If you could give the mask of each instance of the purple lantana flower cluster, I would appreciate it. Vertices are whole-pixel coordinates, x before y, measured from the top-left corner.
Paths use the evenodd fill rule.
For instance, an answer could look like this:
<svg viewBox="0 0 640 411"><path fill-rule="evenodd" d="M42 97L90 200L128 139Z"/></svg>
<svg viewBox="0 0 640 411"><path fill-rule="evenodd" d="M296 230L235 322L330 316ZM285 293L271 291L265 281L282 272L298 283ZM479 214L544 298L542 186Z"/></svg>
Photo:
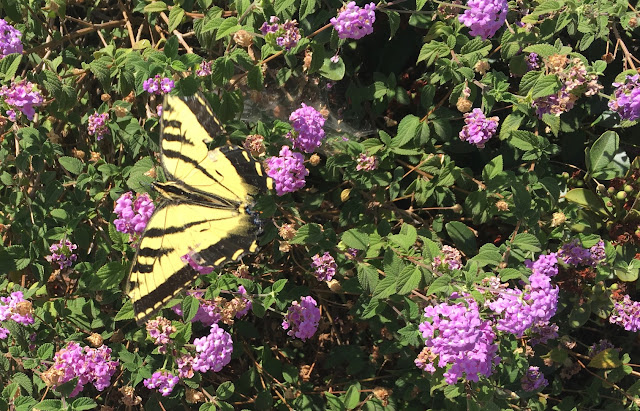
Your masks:
<svg viewBox="0 0 640 411"><path fill-rule="evenodd" d="M34 323L32 303L24 298L24 294L20 291L16 291L5 297L0 297L0 321L8 321L10 320L25 325L29 325ZM8 329L0 326L0 339L5 339L10 333Z"/></svg>
<svg viewBox="0 0 640 411"><path fill-rule="evenodd" d="M114 212L119 217L113 221L117 231L124 233L129 234L131 240L136 236L142 234L150 217L153 213L155 206L147 193L138 194L134 202L132 191L122 195L116 202Z"/></svg>
<svg viewBox="0 0 640 411"><path fill-rule="evenodd" d="M160 371L157 371L152 374L151 378L143 380L144 386L149 389L155 389L160 392L162 396L166 396L170 395L172 391L175 386L179 381L179 377L175 376L168 371L164 370Z"/></svg>
<svg viewBox="0 0 640 411"><path fill-rule="evenodd" d="M199 67L196 71L196 75L200 77L203 77L212 74L212 65L213 61L204 61L200 63Z"/></svg>
<svg viewBox="0 0 640 411"><path fill-rule="evenodd" d="M311 266L314 270L318 281L330 281L334 276L336 272L337 266L334 258L330 254L329 252L325 252L321 257L318 253L312 257L312 262Z"/></svg>
<svg viewBox="0 0 640 411"><path fill-rule="evenodd" d="M373 32L373 25L375 21L375 12L376 6L373 2L366 5L362 8L356 5L356 1L351 1L339 12L338 16L331 19L330 22L337 32L340 39L359 39Z"/></svg>
<svg viewBox="0 0 640 411"><path fill-rule="evenodd" d="M565 264L576 266L584 265L595 266L603 262L606 258L604 242L601 240L596 244L588 249L583 247L579 244L577 238L567 243L565 243L558 252L558 257L560 257Z"/></svg>
<svg viewBox="0 0 640 411"><path fill-rule="evenodd" d="M204 337L195 339L194 344L198 355L194 358L192 367L195 371L206 372L210 370L214 372L218 372L226 365L230 362L233 349L233 342L230 334L216 324L213 324L208 335Z"/></svg>
<svg viewBox="0 0 640 411"><path fill-rule="evenodd" d="M597 94L603 87L598 82L598 76L595 74L589 74L583 62L578 58L569 59L566 55L551 55L545 59L545 69L548 74L555 74L561 82L561 87L556 93L535 99L532 104L539 118L542 118L544 114L551 114L557 116L572 109L578 99L581 95L590 96Z"/></svg>
<svg viewBox="0 0 640 411"><path fill-rule="evenodd" d="M269 158L266 163L268 176L274 180L277 195L281 196L287 193L293 192L298 190L306 184L305 178L310 172L304 167L304 158L302 154L290 150L288 146L283 146L280 151L279 156Z"/></svg>
<svg viewBox="0 0 640 411"><path fill-rule="evenodd" d="M527 371L525 375L521 378L521 383L523 390L531 392L541 389L547 386L548 382L544 376L539 370L540 367L530 366Z"/></svg>
<svg viewBox="0 0 640 411"><path fill-rule="evenodd" d="M160 95L169 93L174 88L175 84L173 80L167 77L162 77L158 74L153 77L148 79L143 82L143 89L149 93L152 94Z"/></svg>
<svg viewBox="0 0 640 411"><path fill-rule="evenodd" d="M260 29L262 34L265 36L266 41L270 43L273 42L288 51L295 47L301 39L301 35L299 31L297 20L288 20L281 24L280 25L278 16L271 16L269 22L270 23L264 22Z"/></svg>
<svg viewBox="0 0 640 411"><path fill-rule="evenodd" d="M3 86L0 89L0 94L4 99L5 103L12 107L6 114L10 121L16 121L17 115L15 110L20 110L31 122L35 114L35 107L41 106L44 102L44 98L36 86L30 82L25 80L13 81L10 86Z"/></svg>
<svg viewBox="0 0 640 411"><path fill-rule="evenodd" d="M633 301L629 295L624 295L623 300L615 302L613 310L609 318L610 323L619 325L625 329L625 330L635 332L640 331L640 302Z"/></svg>
<svg viewBox="0 0 640 411"><path fill-rule="evenodd" d="M475 108L469 113L464 113L464 118L465 124L459 134L459 138L463 141L467 141L471 144L475 144L479 148L483 148L487 141L496 133L498 126L499 118L494 116L487 118L480 108Z"/></svg>
<svg viewBox="0 0 640 411"><path fill-rule="evenodd" d="M548 324L549 319L556 313L559 291L559 287L551 285L551 278L558 273L556 252L548 255L542 255L534 262L527 260L524 264L533 271L529 278L529 284L525 286L523 291L517 288L501 288L496 291L497 297L489 300L484 304L494 311L498 318L496 325L497 330L510 333L520 338L529 329L534 325Z"/></svg>
<svg viewBox="0 0 640 411"><path fill-rule="evenodd" d="M286 314L282 325L283 329L287 330L287 334L292 337L298 338L304 341L312 337L315 333L318 327L321 315L316 301L310 296L306 296L301 298L300 302L293 301Z"/></svg>
<svg viewBox="0 0 640 411"><path fill-rule="evenodd" d="M419 329L425 341L425 345L429 352L428 356L419 357L421 363L415 362L422 369L432 373L437 370L433 364L437 358L437 366L441 368L448 367L444 374L447 383L454 384L461 378L477 382L480 375L487 376L491 375L493 366L500 362L500 358L497 354L498 347L494 340L496 336L493 330L491 321L481 319L478 305L475 300L469 298L462 302L454 304L442 303L435 306L429 306L424 309L424 315L428 320L420 324Z"/></svg>
<svg viewBox="0 0 640 411"><path fill-rule="evenodd" d="M540 68L540 61L538 53L532 52L525 59L527 66L528 70L536 70Z"/></svg>
<svg viewBox="0 0 640 411"><path fill-rule="evenodd" d="M110 381L118 366L118 360L111 361L111 349L103 345L98 348L82 347L77 342L69 342L67 346L56 353L54 357L54 363L52 367L48 372L60 374L53 387L57 387L77 377L78 383L69 396L74 397L83 390L84 386L89 383L93 384L97 390L102 391L110 385Z"/></svg>
<svg viewBox="0 0 640 411"><path fill-rule="evenodd" d="M475 36L479 35L484 39L492 37L502 26L505 22L508 9L508 4L507 0L470 0L467 4L468 7L461 16L458 17L460 22L471 29L470 35Z"/></svg>
<svg viewBox="0 0 640 411"><path fill-rule="evenodd" d="M608 103L610 109L618 113L623 120L634 121L640 119L640 75L636 74L632 76L627 74L624 83L613 83L613 86L616 87L613 94L614 98Z"/></svg>
<svg viewBox="0 0 640 411"><path fill-rule="evenodd" d="M289 119L295 132L287 135L288 138L292 140L294 149L299 149L307 153L311 153L322 144L325 134L323 127L326 119L314 108L302 103L302 107L292 112Z"/></svg>
<svg viewBox="0 0 640 411"><path fill-rule="evenodd" d="M170 334L176 332L176 328L172 325L171 321L163 317L159 316L154 319L146 322L146 329L150 337L155 345L159 346L158 351L159 353L163 354L167 353L167 347L171 342Z"/></svg>
<svg viewBox="0 0 640 411"><path fill-rule="evenodd" d="M357 162L356 169L358 171L375 171L378 167L378 158L375 156L369 156L364 153L360 153L356 161Z"/></svg>
<svg viewBox="0 0 640 411"><path fill-rule="evenodd" d="M64 239L56 243L51 245L50 248L51 255L45 257L46 260L50 262L54 262L58 263L61 270L68 267L71 267L73 263L77 260L77 255L72 252L77 249L77 245L72 243L70 240Z"/></svg>
<svg viewBox="0 0 640 411"><path fill-rule="evenodd" d="M17 53L21 54L23 51L23 46L20 39L22 33L7 22L3 19L0 18L0 60L10 54Z"/></svg>
<svg viewBox="0 0 640 411"><path fill-rule="evenodd" d="M435 256L432 263L432 268L435 270L439 270L443 269L454 270L460 269L462 266L462 257L460 252L456 248L446 245L442 246L442 255Z"/></svg>
<svg viewBox="0 0 640 411"><path fill-rule="evenodd" d="M96 140L101 140L104 136L109 134L109 130L106 123L109 118L109 113L97 113L97 112L88 117L88 135L96 135Z"/></svg>

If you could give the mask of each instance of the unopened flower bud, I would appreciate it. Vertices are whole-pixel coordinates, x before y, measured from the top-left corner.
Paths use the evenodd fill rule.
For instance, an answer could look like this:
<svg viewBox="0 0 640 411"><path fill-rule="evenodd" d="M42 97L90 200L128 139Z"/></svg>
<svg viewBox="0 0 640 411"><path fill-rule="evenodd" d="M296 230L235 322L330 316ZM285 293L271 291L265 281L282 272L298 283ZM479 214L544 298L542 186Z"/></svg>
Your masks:
<svg viewBox="0 0 640 411"><path fill-rule="evenodd" d="M320 163L321 159L319 155L314 153L310 158L310 163L312 166L316 166Z"/></svg>
<svg viewBox="0 0 640 411"><path fill-rule="evenodd" d="M128 112L126 108L121 106L115 106L114 109L116 116L120 118L121 118L128 114L126 113Z"/></svg>
<svg viewBox="0 0 640 411"><path fill-rule="evenodd" d="M245 48L251 46L253 43L253 38L250 33L244 30L240 30L233 34L233 40L240 46Z"/></svg>
<svg viewBox="0 0 640 411"><path fill-rule="evenodd" d="M101 101L106 102L110 101L111 100L111 96L109 94L105 93L104 92L101 96Z"/></svg>
<svg viewBox="0 0 640 411"><path fill-rule="evenodd" d="M297 230L295 229L295 225L293 224L283 223L279 230L279 234L281 238L287 241L288 241L294 238L296 234Z"/></svg>
<svg viewBox="0 0 640 411"><path fill-rule="evenodd" d="M560 212L553 213L553 214L551 222L551 227L556 227L561 225L566 221L566 217L564 213Z"/></svg>
<svg viewBox="0 0 640 411"><path fill-rule="evenodd" d="M103 338L100 334L96 333L92 333L89 337L86 338L90 345L95 348L99 347L103 345Z"/></svg>
<svg viewBox="0 0 640 411"><path fill-rule="evenodd" d="M458 204L456 204L451 208L455 213L459 214L463 212L463 208L462 205Z"/></svg>
<svg viewBox="0 0 640 411"><path fill-rule="evenodd" d="M489 63L485 60L479 60L474 66L474 71L475 71L481 75L483 75L488 71L490 67Z"/></svg>
<svg viewBox="0 0 640 411"><path fill-rule="evenodd" d="M246 149L249 150L254 157L258 157L264 155L266 149L264 143L264 136L257 134L253 134L247 136L243 144Z"/></svg>
<svg viewBox="0 0 640 411"><path fill-rule="evenodd" d="M341 192L340 197L342 202L346 202L350 197L350 195L351 189L345 189Z"/></svg>
<svg viewBox="0 0 640 411"><path fill-rule="evenodd" d="M499 211L507 211L509 210L509 206L507 202L503 200L500 200L496 202L496 206Z"/></svg>
<svg viewBox="0 0 640 411"><path fill-rule="evenodd" d="M187 388L185 394L185 398L187 402L193 404L201 402L204 402L205 398L203 393L199 391L189 388Z"/></svg>
<svg viewBox="0 0 640 411"><path fill-rule="evenodd" d="M469 112L472 108L472 103L468 98L464 97L460 96L457 101L456 106L459 111L463 113Z"/></svg>

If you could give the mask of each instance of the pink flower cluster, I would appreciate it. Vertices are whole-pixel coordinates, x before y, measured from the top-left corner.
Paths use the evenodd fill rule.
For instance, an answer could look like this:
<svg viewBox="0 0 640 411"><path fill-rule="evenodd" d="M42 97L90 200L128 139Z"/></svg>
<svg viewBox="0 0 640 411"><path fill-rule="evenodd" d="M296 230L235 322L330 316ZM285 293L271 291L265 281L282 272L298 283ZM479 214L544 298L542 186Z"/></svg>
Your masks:
<svg viewBox="0 0 640 411"><path fill-rule="evenodd" d="M50 248L51 255L45 257L46 260L50 262L57 262L61 270L68 267L71 267L73 263L77 260L77 256L72 252L77 249L77 245L72 243L70 240L64 239L56 243L51 245Z"/></svg>
<svg viewBox="0 0 640 411"><path fill-rule="evenodd" d="M197 371L204 372L211 370L214 372L218 372L226 365L230 362L233 349L233 342L230 334L216 324L212 324L209 335L205 337L195 339L194 344L198 354L193 360L193 369Z"/></svg>
<svg viewBox="0 0 640 411"><path fill-rule="evenodd" d="M24 295L20 290L12 293L7 297L0 297L0 321L6 321L11 320L24 325L29 325L34 323L32 308L31 302L24 299ZM5 339L10 333L8 329L0 326L0 339Z"/></svg>
<svg viewBox="0 0 640 411"><path fill-rule="evenodd" d="M17 53L21 54L23 51L23 46L19 37L23 34L4 20L0 18L0 60L10 54Z"/></svg>
<svg viewBox="0 0 640 411"><path fill-rule="evenodd" d="M288 146L283 146L278 157L272 157L267 160L267 173L275 182L277 195L281 196L287 193L297 191L306 184L305 178L310 172L304 167L304 157L299 153L291 151Z"/></svg>
<svg viewBox="0 0 640 411"><path fill-rule="evenodd" d="M101 140L104 136L109 134L109 130L106 123L109 118L109 113L97 113L97 112L88 117L88 135L96 135L96 140Z"/></svg>
<svg viewBox="0 0 640 411"><path fill-rule="evenodd" d="M330 22L337 32L340 39L359 39L373 32L373 25L375 21L375 12L376 6L373 2L366 5L362 8L356 5L356 1L351 1L339 12L338 16L331 19Z"/></svg>
<svg viewBox="0 0 640 411"><path fill-rule="evenodd" d="M629 295L625 295L621 301L615 302L614 307L609 319L610 323L619 325L628 331L636 332L640 331L640 302L633 301Z"/></svg>
<svg viewBox="0 0 640 411"><path fill-rule="evenodd" d="M484 39L491 37L501 28L505 21L508 10L508 4L507 0L470 0L467 4L468 7L462 15L458 17L460 22L471 29L469 35L474 36L480 35Z"/></svg>
<svg viewBox="0 0 640 411"><path fill-rule="evenodd" d="M496 133L498 126L499 118L494 116L487 118L480 108L475 108L469 113L465 113L464 116L465 125L459 134L459 138L464 141L474 144L479 148L483 148L487 141Z"/></svg>
<svg viewBox="0 0 640 411"><path fill-rule="evenodd" d="M294 301L288 309L282 324L283 330L288 330L287 334L292 337L298 338L304 341L312 337L315 333L318 327L321 315L316 301L310 296L306 296L301 298L300 302Z"/></svg>
<svg viewBox="0 0 640 411"><path fill-rule="evenodd" d="M529 284L525 286L524 291L517 288L501 288L496 291L497 297L484 303L494 311L499 318L496 325L496 329L522 337L523 333L536 324L546 324L556 311L559 292L559 287L551 285L551 277L557 275L558 271L556 254L552 253L548 255L542 255L534 262L526 260L525 265L533 271L529 279Z"/></svg>
<svg viewBox="0 0 640 411"><path fill-rule="evenodd" d="M167 351L167 347L171 342L170 335L176 331L176 329L168 319L159 316L154 319L146 322L146 329L150 337L153 341L155 345L159 346L158 352L164 355Z"/></svg>
<svg viewBox="0 0 640 411"><path fill-rule="evenodd" d="M441 269L456 270L462 268L462 257L460 253L456 248L446 245L442 246L442 256L438 256L434 257L432 264L432 268L435 270Z"/></svg>
<svg viewBox="0 0 640 411"><path fill-rule="evenodd" d="M632 76L627 74L624 83L612 83L616 88L614 92L614 99L610 100L608 104L610 109L617 112L623 120L634 121L640 119L640 75L636 74Z"/></svg>
<svg viewBox="0 0 640 411"><path fill-rule="evenodd" d="M293 141L293 148L302 150L307 153L311 153L320 146L325 136L325 132L323 128L326 119L314 108L302 103L302 107L292 112L289 119L296 133L286 135Z"/></svg>
<svg viewBox="0 0 640 411"><path fill-rule="evenodd" d="M606 256L605 251L604 242L601 240L595 245L588 249L585 248L578 244L578 240L574 239L568 243L565 243L558 252L558 256L567 264L576 266L585 265L596 266L605 260Z"/></svg>
<svg viewBox="0 0 640 411"><path fill-rule="evenodd" d="M357 162L356 169L358 171L375 171L378 167L378 158L375 156L369 156L364 153L360 153L356 161Z"/></svg>
<svg viewBox="0 0 640 411"><path fill-rule="evenodd" d="M175 84L173 80L167 77L162 78L159 74L148 79L143 82L143 89L149 93L159 95L165 94L170 92L174 88Z"/></svg>
<svg viewBox="0 0 640 411"><path fill-rule="evenodd" d="M74 397L83 390L84 386L89 383L93 383L96 389L101 391L110 385L111 378L118 366L118 361L111 361L111 349L103 345L96 349L88 347L82 348L77 342L69 342L67 346L56 353L54 357L54 363L52 368L62 372L62 376L57 381L55 386L58 386L74 378L78 378L78 384L69 396Z"/></svg>
<svg viewBox="0 0 640 411"><path fill-rule="evenodd" d="M267 42L275 40L275 43L279 46L284 48L288 51L295 47L297 45L301 38L298 26L298 22L295 20L288 20L284 23L280 25L278 16L271 16L269 22L270 24L264 22L260 29L262 34L266 37Z"/></svg>
<svg viewBox="0 0 640 411"><path fill-rule="evenodd" d="M444 376L447 383L454 384L461 378L477 382L480 375L487 376L491 375L494 364L498 364L501 358L497 355L498 347L496 343L491 321L481 319L477 302L470 298L463 302L455 304L442 303L436 306L429 306L424 309L424 316L428 319L418 326L430 355L425 358L418 358L422 361L415 363L423 370L433 373L437 370L431 361L438 359L437 366L443 368L450 366L445 372Z"/></svg>
<svg viewBox="0 0 640 411"><path fill-rule="evenodd" d="M42 94L34 84L25 80L21 80L19 81L14 81L8 88L6 85L0 88L0 94L4 99L5 103L20 111L31 121L36 113L34 108L42 105L44 101ZM15 110L9 110L7 113L7 117L12 121L16 121L16 115Z"/></svg>
<svg viewBox="0 0 640 411"><path fill-rule="evenodd" d="M147 193L138 194L134 202L132 192L126 192L116 202L114 212L119 217L113 221L117 231L128 234L133 241L133 236L142 234L150 217L154 213L155 206Z"/></svg>
<svg viewBox="0 0 640 411"><path fill-rule="evenodd" d="M336 272L337 266L335 260L329 253L330 252L325 252L321 257L318 253L312 257L312 262L311 266L315 271L318 281L330 281L334 276Z"/></svg>
<svg viewBox="0 0 640 411"><path fill-rule="evenodd" d="M175 386L179 381L179 377L175 376L166 370L161 371L157 371L152 374L152 377L143 381L144 386L150 389L156 389L160 392L162 396L169 396Z"/></svg>

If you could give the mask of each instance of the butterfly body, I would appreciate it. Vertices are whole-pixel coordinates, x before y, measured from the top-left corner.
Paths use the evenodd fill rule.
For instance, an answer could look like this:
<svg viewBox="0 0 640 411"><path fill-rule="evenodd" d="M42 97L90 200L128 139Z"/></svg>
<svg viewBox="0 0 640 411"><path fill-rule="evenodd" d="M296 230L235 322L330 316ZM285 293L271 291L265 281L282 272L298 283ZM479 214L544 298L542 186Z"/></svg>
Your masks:
<svg viewBox="0 0 640 411"><path fill-rule="evenodd" d="M272 187L272 181L265 174L260 164L244 149L234 146L227 146L209 150L207 144L220 130L212 110L202 95L191 97L166 96L161 123L161 162L169 182L155 182L154 187L162 201L150 219L140 241L140 245L132 266L126 291L133 303L136 321L140 324L152 316L168 301L201 275L229 262L236 261L244 255L258 250L256 238L261 231L258 215L252 209L255 195Z"/></svg>

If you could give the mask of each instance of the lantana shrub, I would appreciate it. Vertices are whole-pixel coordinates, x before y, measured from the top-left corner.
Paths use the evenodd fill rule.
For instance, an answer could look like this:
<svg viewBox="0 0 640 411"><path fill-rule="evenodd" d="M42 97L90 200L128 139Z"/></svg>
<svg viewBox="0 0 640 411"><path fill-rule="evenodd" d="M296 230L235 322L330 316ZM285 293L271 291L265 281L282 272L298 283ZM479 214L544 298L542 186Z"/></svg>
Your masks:
<svg viewBox="0 0 640 411"><path fill-rule="evenodd" d="M286 1L163 1L35 2L0 0L0 345L1 409L77 410L92 409L332 409L640 409L640 291L640 86L639 13L635 4L608 0L508 2L501 0L386 2ZM142 325L137 325L125 290L130 266L151 215L162 205L152 183L169 179L162 167L159 143L164 96L200 93L208 100L217 118L200 118L219 134L202 136L212 149L228 144L242 146L260 161L275 187L250 206L261 232L258 251L224 267L203 266L196 245L180 261L199 273L197 280Z"/></svg>

